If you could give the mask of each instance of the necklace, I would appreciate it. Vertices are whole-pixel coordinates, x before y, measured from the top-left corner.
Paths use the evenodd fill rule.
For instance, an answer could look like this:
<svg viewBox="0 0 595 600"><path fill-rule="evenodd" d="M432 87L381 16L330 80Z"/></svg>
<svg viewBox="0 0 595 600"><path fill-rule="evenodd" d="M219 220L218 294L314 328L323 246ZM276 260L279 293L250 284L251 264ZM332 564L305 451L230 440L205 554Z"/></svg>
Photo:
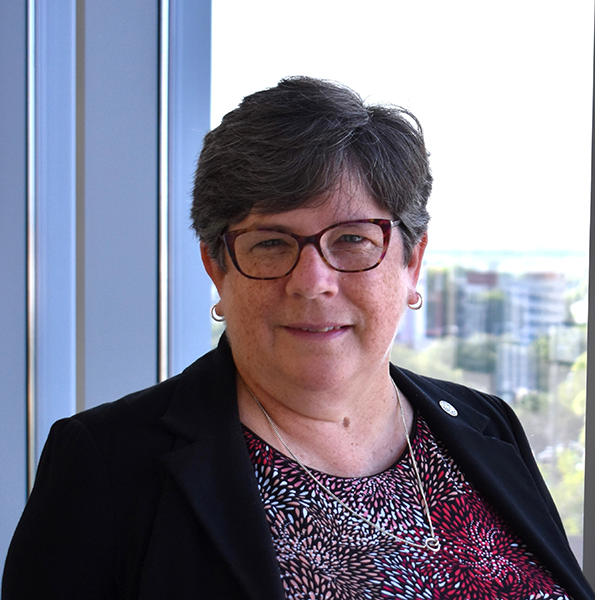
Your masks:
<svg viewBox="0 0 595 600"><path fill-rule="evenodd" d="M325 485L320 480L307 466L302 463L283 438L277 426L251 389L245 385L257 405L263 413L277 438L290 455L314 482L320 488L350 514L374 529L396 541L420 549L435 552L440 550L440 542L436 536L428 504L409 436L400 394L396 385L392 379L403 424L408 449L422 500L422 505L429 527L430 535L421 543L398 536L378 525L366 517L358 513L350 507L337 496Z"/></svg>

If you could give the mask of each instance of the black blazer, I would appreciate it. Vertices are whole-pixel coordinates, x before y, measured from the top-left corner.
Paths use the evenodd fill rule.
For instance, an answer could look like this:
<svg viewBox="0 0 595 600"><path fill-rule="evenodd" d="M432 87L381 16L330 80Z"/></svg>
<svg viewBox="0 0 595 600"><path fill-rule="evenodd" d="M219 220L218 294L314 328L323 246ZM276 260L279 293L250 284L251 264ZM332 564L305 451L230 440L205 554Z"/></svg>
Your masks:
<svg viewBox="0 0 595 600"><path fill-rule="evenodd" d="M155 386L56 423L52 429L41 458L34 489L9 548L3 580L3 600L44 599L128 599L155 600L171 599L283 600L284 596L270 533L245 444L237 410L235 368L225 335L218 348L198 360L181 374ZM536 465L520 425L508 406L497 398L454 384L430 379L391 367L393 378L476 487L495 505L533 552L575 600L595 598L570 549L557 512ZM445 399L458 409L457 417L448 416L438 404Z"/></svg>

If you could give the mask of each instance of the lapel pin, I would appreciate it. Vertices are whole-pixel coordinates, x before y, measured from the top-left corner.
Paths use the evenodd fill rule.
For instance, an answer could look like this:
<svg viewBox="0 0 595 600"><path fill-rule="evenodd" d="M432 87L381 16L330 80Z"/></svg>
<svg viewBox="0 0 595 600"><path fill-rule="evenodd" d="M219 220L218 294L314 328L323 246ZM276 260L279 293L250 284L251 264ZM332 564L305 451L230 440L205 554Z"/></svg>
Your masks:
<svg viewBox="0 0 595 600"><path fill-rule="evenodd" d="M458 412L456 408L450 403L445 400L441 400L439 403L440 406L444 412L453 417L457 417L458 416Z"/></svg>

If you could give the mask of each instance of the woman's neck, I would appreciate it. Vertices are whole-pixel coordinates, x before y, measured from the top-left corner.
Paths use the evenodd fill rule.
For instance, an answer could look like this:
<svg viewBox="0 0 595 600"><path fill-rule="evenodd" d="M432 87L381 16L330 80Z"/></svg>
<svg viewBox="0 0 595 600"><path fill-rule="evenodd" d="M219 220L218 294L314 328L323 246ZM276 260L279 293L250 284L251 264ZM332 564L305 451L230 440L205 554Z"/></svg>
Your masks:
<svg viewBox="0 0 595 600"><path fill-rule="evenodd" d="M404 426L392 381L387 373L387 379L379 385L369 386L364 390L351 389L349 393L340 394L307 392L291 398L280 398L253 384L249 387L239 375L237 384L240 418L242 423L279 451L287 455L288 451L280 441L254 398L253 393L276 425L285 442L303 464L320 471L342 477L358 477L369 476L383 471L395 462L403 452L406 446ZM401 399L406 423L410 432L413 420L413 410L401 392Z"/></svg>

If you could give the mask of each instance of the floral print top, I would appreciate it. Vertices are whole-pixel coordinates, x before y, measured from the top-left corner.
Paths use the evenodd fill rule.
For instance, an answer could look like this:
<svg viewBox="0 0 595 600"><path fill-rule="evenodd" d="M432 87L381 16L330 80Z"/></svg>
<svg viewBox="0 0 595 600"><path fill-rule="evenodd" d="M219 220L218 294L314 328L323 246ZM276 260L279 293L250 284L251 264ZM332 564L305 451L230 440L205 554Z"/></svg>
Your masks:
<svg viewBox="0 0 595 600"><path fill-rule="evenodd" d="M244 434L273 538L287 600L353 600L374 599L431 600L453 599L482 600L570 600L565 592L501 518L466 479L443 446L433 435L422 417L417 415L412 444L429 505L436 534L442 546L438 552L423 550L394 540L351 515L316 484L295 461L279 452L245 427ZM355 511L400 537L420 543L429 536L429 529L409 452L405 451L400 460L389 469L377 475L360 478L344 478L312 471L322 482Z"/></svg>

